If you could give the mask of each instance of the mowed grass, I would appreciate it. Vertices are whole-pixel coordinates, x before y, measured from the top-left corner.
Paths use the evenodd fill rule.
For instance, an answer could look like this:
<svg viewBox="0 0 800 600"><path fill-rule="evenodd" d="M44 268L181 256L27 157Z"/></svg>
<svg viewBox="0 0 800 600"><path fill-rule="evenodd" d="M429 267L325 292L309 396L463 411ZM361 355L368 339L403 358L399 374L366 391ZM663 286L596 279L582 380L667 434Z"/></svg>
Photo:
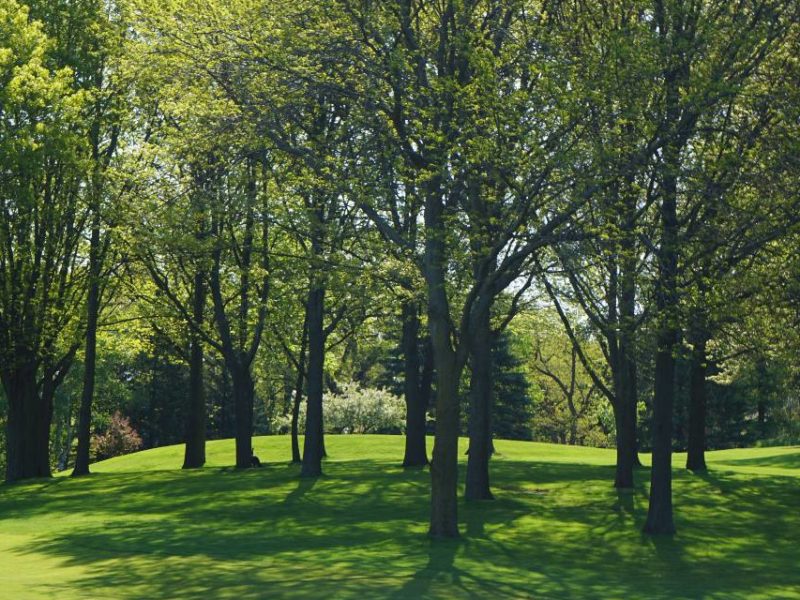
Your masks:
<svg viewBox="0 0 800 600"><path fill-rule="evenodd" d="M639 533L647 510L648 468L638 470L636 491L619 495L612 487L614 451L499 440L492 468L496 501L460 505L463 540L433 543L427 539L429 472L399 468L403 442L400 436L328 436L324 478L299 480L298 467L286 464L290 444L286 437L256 438L254 446L265 467L240 473L228 467L234 455L231 440L210 442L208 466L201 471L181 472L182 446L147 451L93 465L94 475L78 480L60 476L48 481L0 487L0 597L5 598L421 598L800 598L800 447L709 452L709 474L695 476L681 469L684 456L675 456L676 537L650 538Z"/></svg>

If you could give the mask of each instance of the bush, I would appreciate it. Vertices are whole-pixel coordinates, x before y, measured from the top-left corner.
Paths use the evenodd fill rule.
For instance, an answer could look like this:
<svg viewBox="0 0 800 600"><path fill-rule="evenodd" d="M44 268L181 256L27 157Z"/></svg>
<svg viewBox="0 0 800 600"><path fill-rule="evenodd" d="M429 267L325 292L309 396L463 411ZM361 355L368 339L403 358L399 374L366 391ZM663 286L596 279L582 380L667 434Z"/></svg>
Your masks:
<svg viewBox="0 0 800 600"><path fill-rule="evenodd" d="M102 434L93 436L92 441L92 448L97 460L101 460L134 452L140 449L142 445L142 441L139 435L130 425L129 418L122 416L118 410L112 416L106 431Z"/></svg>
<svg viewBox="0 0 800 600"><path fill-rule="evenodd" d="M323 399L323 409L324 429L325 433L403 433L405 424L405 404L402 398L382 389L361 388L355 383L348 383L342 387L339 394L327 393ZM276 420L273 424L273 431L288 432L292 415L287 415ZM303 432L305 427L306 401L301 404L299 419L299 432Z"/></svg>
<svg viewBox="0 0 800 600"><path fill-rule="evenodd" d="M344 386L341 393L327 395L324 399L324 413L325 431L333 433L401 433L404 427L405 415L405 404L402 399L385 390L378 389L360 388L354 382Z"/></svg>

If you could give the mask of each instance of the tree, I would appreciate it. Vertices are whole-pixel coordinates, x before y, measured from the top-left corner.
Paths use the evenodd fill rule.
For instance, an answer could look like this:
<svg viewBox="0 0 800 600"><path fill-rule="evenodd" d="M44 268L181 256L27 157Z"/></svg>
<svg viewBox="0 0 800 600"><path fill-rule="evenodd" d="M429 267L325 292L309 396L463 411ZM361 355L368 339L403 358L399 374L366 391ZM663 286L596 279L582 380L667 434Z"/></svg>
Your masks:
<svg viewBox="0 0 800 600"><path fill-rule="evenodd" d="M82 259L82 239L87 212L81 185L87 164L86 131L82 118L87 94L75 89L72 70L56 63L51 42L44 34L41 23L29 19L29 9L11 0L0 2L0 47L4 48L0 65L0 158L5 170L0 186L0 360L0 375L8 403L6 443L6 481L50 475L49 438L54 393L68 372L81 340L80 312L86 275Z"/></svg>

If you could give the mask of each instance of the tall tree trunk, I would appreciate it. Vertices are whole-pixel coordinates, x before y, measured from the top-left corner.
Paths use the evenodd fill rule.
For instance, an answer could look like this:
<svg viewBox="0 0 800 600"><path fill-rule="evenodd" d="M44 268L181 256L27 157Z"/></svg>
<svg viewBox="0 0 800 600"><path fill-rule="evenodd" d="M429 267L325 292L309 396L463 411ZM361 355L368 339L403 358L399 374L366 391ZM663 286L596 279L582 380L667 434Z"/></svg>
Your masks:
<svg viewBox="0 0 800 600"><path fill-rule="evenodd" d="M185 453L183 469L201 468L206 462L206 399L204 381L204 354L202 336L196 331L192 330L190 335L191 339L189 398L186 419L186 432ZM193 307L192 319L197 329L203 325L206 300L206 291L204 274L198 269L194 276Z"/></svg>
<svg viewBox="0 0 800 600"><path fill-rule="evenodd" d="M324 364L324 346L325 342L324 325L324 307L325 289L317 283L312 284L307 303L308 341L309 352L307 378L307 405L305 434L301 473L302 477L315 477L322 474L321 462L323 454L322 426L323 422L322 407Z"/></svg>
<svg viewBox="0 0 800 600"><path fill-rule="evenodd" d="M493 496L490 489L489 462L491 451L491 412L493 387L492 372L492 337L489 305L487 304L475 318L473 335L471 341L471 371L470 392L469 447L465 494L466 500L492 500Z"/></svg>
<svg viewBox="0 0 800 600"><path fill-rule="evenodd" d="M705 453L706 403L707 344L706 334L698 332L693 341L693 348L691 358L689 422L688 435L687 460L686 468L693 471L706 471Z"/></svg>
<svg viewBox="0 0 800 600"><path fill-rule="evenodd" d="M681 146L671 140L664 148L664 172L662 184L661 225L661 246L659 250L659 279L657 283L657 294L658 324L653 415L653 444L649 509L644 531L651 534L671 534L675 532L672 504L672 424L675 389L675 362L674 354L679 332L677 328L678 310L677 280L678 248L677 187ZM677 102L677 87L671 79L668 83L667 106L675 106Z"/></svg>
<svg viewBox="0 0 800 600"><path fill-rule="evenodd" d="M420 322L418 312L418 305L414 302L408 302L403 305L402 312L403 323L402 336L402 345L404 360L404 394L406 406L406 424L405 449L403 463L403 467L416 467L428 465L426 443L426 422L427 402L428 398L423 396L422 377L420 370L419 336Z"/></svg>
<svg viewBox="0 0 800 600"><path fill-rule="evenodd" d="M429 182L430 190L426 199L425 222L426 233L424 271L428 293L428 324L436 372L436 426L431 465L431 509L429 535L434 538L454 538L459 536L457 508L459 412L458 385L466 357L461 355L453 346L450 307L446 289L443 206L438 180Z"/></svg>
<svg viewBox="0 0 800 600"><path fill-rule="evenodd" d="M625 207L624 226L624 234L621 245L620 273L619 277L620 299L619 306L620 310L619 361L622 370L620 403L626 414L623 419L624 435L624 451L627 455L626 462L632 467L641 466L638 456L637 429L637 416L638 395L635 347L637 326L636 321L636 274L637 268L636 235L636 223L638 212L635 195L629 189L632 182L628 182L624 196ZM629 484L633 485L633 476L631 471Z"/></svg>
<svg viewBox="0 0 800 600"><path fill-rule="evenodd" d="M90 276L87 305L87 321L83 384L78 422L78 442L75 466L72 473L73 477L89 474L89 464L91 416L94 393L96 372L96 354L98 319L99 315L101 255L100 224L100 214L99 207L95 206L90 244Z"/></svg>
<svg viewBox="0 0 800 600"><path fill-rule="evenodd" d="M300 464L302 461L299 445L299 416L303 393L303 386L306 376L306 359L308 339L308 313L306 312L303 325L300 352L298 359L292 411L291 430L292 463Z"/></svg>

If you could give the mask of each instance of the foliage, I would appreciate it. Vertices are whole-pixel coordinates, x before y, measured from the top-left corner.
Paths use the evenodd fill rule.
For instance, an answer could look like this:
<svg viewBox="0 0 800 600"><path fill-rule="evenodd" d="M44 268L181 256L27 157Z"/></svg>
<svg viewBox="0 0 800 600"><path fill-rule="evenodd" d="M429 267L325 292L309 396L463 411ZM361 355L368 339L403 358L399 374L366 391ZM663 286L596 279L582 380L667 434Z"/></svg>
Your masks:
<svg viewBox="0 0 800 600"><path fill-rule="evenodd" d="M131 427L129 419L117 411L111 417L103 433L94 435L92 439L92 449L97 459L101 460L132 453L140 449L142 445L142 440L138 433Z"/></svg>
<svg viewBox="0 0 800 600"><path fill-rule="evenodd" d="M505 439L528 440L532 439L536 408L530 383L524 371L524 361L511 350L514 346L511 333L503 332L495 339L492 350L494 394L492 412L492 429L494 437Z"/></svg>

